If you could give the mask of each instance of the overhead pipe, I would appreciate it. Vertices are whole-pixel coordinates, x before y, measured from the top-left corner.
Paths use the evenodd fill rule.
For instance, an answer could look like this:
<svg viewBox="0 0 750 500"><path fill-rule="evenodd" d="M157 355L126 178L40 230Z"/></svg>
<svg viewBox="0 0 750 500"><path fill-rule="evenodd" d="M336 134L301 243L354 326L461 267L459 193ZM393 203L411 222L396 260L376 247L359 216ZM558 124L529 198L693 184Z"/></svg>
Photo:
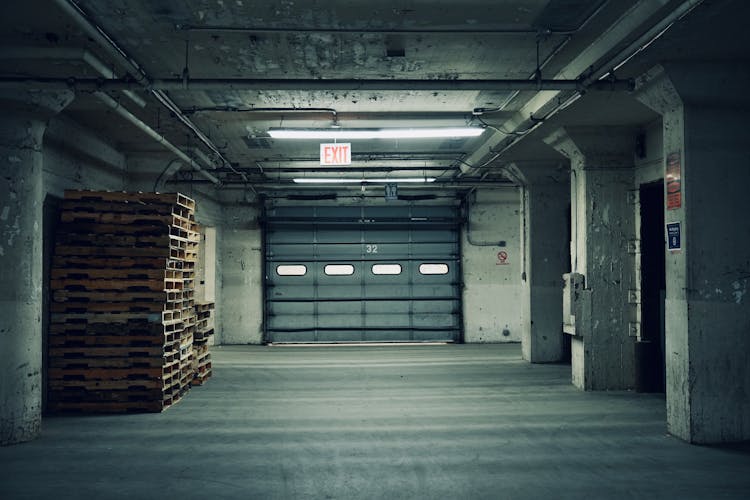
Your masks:
<svg viewBox="0 0 750 500"><path fill-rule="evenodd" d="M595 72L585 81L590 82L601 80L610 77L620 68L634 57L653 43L671 28L674 23L682 19L700 5L705 0L687 0L672 11L668 16L652 27L645 33L627 47L618 53L606 66L602 66L599 71Z"/></svg>
<svg viewBox="0 0 750 500"><path fill-rule="evenodd" d="M586 86L581 80L559 79L529 80L525 79L457 80L384 79L380 80L338 79L258 79L236 78L204 78L202 79L163 79L151 81L150 88L156 92L163 90L202 91L234 90L239 91L403 91L423 91L427 92L446 91L578 91L589 90L612 91L634 91L634 79L611 79L595 81ZM82 91L99 91L132 90L140 87L137 83L127 80L111 80L64 78L25 77L1 77L0 88L17 88L22 86L43 89L70 89ZM183 113L179 112L184 119L190 121Z"/></svg>
<svg viewBox="0 0 750 500"><path fill-rule="evenodd" d="M661 20L606 62L596 65L597 69L591 72L588 77L580 81L584 89L598 89L597 86L603 82L616 82L621 81L614 78L614 71L619 68L660 37L677 21L681 19L703 2L703 0L686 0ZM505 143L501 149L493 149L492 145L484 144L487 149L484 155L477 158L481 160L489 155L489 159L483 161L476 166L468 166L458 177L470 172L487 167L501 156L524 137L540 126L548 119L569 106L584 94L577 89L571 96L555 105L549 113L542 119L527 119L515 124L514 128L508 132L504 138L499 140L495 146ZM530 120L534 123L519 134L518 130ZM537 110L542 109L552 101L550 100L538 106ZM601 36L610 34L610 30Z"/></svg>
<svg viewBox="0 0 750 500"><path fill-rule="evenodd" d="M103 77L107 79L118 79L113 70L87 49L68 47L4 47L0 48L0 59L55 59L82 60ZM146 102L131 90L124 90L121 92L141 108L146 107Z"/></svg>
<svg viewBox="0 0 750 500"><path fill-rule="evenodd" d="M107 54L142 86L148 88L150 83L149 78L136 62L125 53L92 19L72 0L53 0L53 2L71 18L75 21L79 28L83 30L85 34L98 44Z"/></svg>
<svg viewBox="0 0 750 500"><path fill-rule="evenodd" d="M173 113L186 126L194 133L203 144L207 147L226 165L230 165L230 163L207 136L185 116L181 109L165 94L153 86L151 80L143 68L122 49L118 46L116 42L83 11L73 0L53 0L55 4L74 20L78 26L104 50L120 66L134 79L137 85L131 84L127 88L118 90L134 90L141 87L146 89L163 105ZM94 91L106 91L105 87L87 89Z"/></svg>
<svg viewBox="0 0 750 500"><path fill-rule="evenodd" d="M216 185L221 185L220 180L205 170L196 162L181 150L170 142L163 136L154 130L144 122L124 108L121 104L105 93L97 92L94 95L102 102L118 114L169 150L209 181Z"/></svg>
<svg viewBox="0 0 750 500"><path fill-rule="evenodd" d="M383 184L372 184L365 181L364 183L340 184L296 184L292 182L267 182L253 183L253 185L258 191L267 190L287 189L300 190L329 190L333 189L340 190L352 190L361 191L363 186L368 190L382 188ZM443 183L435 182L422 184L418 183L403 184L398 188L403 190L422 189L432 189L438 191L442 189L470 189L479 187L486 188L511 188L516 189L516 186L506 181L464 182L447 182ZM223 189L245 189L244 183L233 183L230 181L223 182ZM196 184L202 184L206 182L201 180L193 180L189 183ZM186 181L171 179L167 183L182 183ZM399 184L398 179L394 178L392 183Z"/></svg>
<svg viewBox="0 0 750 500"><path fill-rule="evenodd" d="M338 114L337 110L333 108L315 107L259 107L241 108L229 106L215 106L211 107L191 108L184 111L185 114L191 114L207 112L245 113L323 113L332 115L335 124L338 118Z"/></svg>

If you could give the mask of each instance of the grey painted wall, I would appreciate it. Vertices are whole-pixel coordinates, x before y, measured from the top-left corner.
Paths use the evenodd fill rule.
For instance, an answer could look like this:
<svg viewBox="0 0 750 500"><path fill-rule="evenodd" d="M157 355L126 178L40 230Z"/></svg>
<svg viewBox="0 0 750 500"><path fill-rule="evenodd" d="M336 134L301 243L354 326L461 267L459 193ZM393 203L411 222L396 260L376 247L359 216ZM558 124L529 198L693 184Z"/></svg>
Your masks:
<svg viewBox="0 0 750 500"><path fill-rule="evenodd" d="M474 246L469 242L466 230L462 231L463 274L464 280L463 301L465 342L471 343L520 342L523 325L522 310L522 287L521 276L524 264L524 257L521 248L521 204L520 189L514 188L476 190L476 197L472 203L470 224L471 238L474 243L490 243L486 246ZM503 260L497 255L504 251L508 257ZM504 247L493 242L505 241Z"/></svg>

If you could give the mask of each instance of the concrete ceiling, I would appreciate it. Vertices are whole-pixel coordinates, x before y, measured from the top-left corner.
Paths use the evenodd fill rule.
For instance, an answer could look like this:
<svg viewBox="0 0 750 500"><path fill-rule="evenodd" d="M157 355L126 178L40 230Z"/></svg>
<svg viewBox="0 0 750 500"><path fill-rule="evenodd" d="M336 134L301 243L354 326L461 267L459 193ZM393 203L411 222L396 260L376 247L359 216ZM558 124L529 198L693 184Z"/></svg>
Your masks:
<svg viewBox="0 0 750 500"><path fill-rule="evenodd" d="M683 57L694 48L705 58L724 49L706 43L718 23L746 17L731 14L739 9L748 11L747 3L736 0L482 0L385 0L376 2L355 0L279 0L273 3L245 0L178 0L166 1L28 0L4 5L0 28L0 82L7 86L63 87L76 80L77 98L63 113L105 136L127 154L154 154L163 148L105 104L101 95L94 95L94 80L104 78L91 62L95 59L115 74L105 93L188 155L198 148L203 154L193 159L226 186L284 187L296 176L369 177L438 177L435 190L462 182L507 182L499 165L536 150L545 158L550 151L522 144L540 144L539 135L547 128L567 123L640 125L658 118L628 95L624 80L618 91L590 92L545 125L539 122L599 78L654 37L667 23L674 22L672 29L615 74L629 79L664 59ZM268 128L284 126L328 128L334 125L346 127L488 126L479 138L353 141L353 164L346 167L319 167L319 141L287 141L270 139ZM748 54L746 34L729 50L734 58ZM538 77L546 85L541 92L525 83ZM516 133L539 126L527 139ZM509 155L492 160L498 150L507 150Z"/></svg>

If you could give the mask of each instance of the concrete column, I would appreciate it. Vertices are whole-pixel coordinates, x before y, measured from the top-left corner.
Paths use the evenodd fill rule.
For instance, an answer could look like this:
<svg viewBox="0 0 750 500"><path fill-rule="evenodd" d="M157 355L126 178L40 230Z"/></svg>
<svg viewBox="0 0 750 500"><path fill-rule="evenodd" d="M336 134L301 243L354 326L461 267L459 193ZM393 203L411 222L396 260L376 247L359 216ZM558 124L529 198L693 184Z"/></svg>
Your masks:
<svg viewBox="0 0 750 500"><path fill-rule="evenodd" d="M0 108L4 110L0 118L0 284L0 396L0 446L33 439L39 433L41 418L41 387L42 337L41 324L42 292L42 212L43 206L42 141L47 119L70 102L73 96L71 92L28 92L0 93Z"/></svg>
<svg viewBox="0 0 750 500"><path fill-rule="evenodd" d="M523 307L522 352L524 359L533 363L543 363L560 361L564 353L564 341L562 327L562 275L569 270L568 250L569 246L568 219L570 195L568 166L559 162L516 162L509 167L524 185L522 200L523 206L522 240L525 266L522 272Z"/></svg>
<svg viewBox="0 0 750 500"><path fill-rule="evenodd" d="M680 223L682 241L679 250L666 249L666 378L667 420L669 432L687 441L701 444L744 441L750 439L750 252L750 221L748 217L747 192L750 185L750 151L748 144L746 117L750 107L750 70L744 66L715 63L680 63L658 67L646 74L639 83L638 98L663 116L664 159L678 158L681 174L681 201L678 207L665 207L665 223Z"/></svg>
<svg viewBox="0 0 750 500"><path fill-rule="evenodd" d="M632 256L629 251L629 243L634 233L634 213L629 195L633 185L633 157L635 133L627 127L567 127L557 130L544 140L571 161L572 271L585 275L585 287L575 305L575 334L571 340L573 385L584 390L622 390L634 387L634 338L630 334L630 311L628 299L634 273Z"/></svg>

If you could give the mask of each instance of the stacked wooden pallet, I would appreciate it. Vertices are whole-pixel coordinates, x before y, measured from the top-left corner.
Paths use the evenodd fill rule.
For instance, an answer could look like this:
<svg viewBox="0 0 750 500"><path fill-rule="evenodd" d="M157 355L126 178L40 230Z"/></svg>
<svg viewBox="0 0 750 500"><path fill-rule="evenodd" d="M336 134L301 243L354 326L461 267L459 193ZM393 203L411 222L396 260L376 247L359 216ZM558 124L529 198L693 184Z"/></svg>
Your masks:
<svg viewBox="0 0 750 500"><path fill-rule="evenodd" d="M215 305L212 301L205 303L196 303L195 308L195 312L197 319L196 331L194 335L193 346L193 367L194 377L191 385L202 385L211 375L211 358L209 350L209 341L214 332L212 313Z"/></svg>
<svg viewBox="0 0 750 500"><path fill-rule="evenodd" d="M194 278L199 239L194 215L195 201L180 194L67 191L63 202L51 274L51 317L49 339L48 399L50 410L90 412L160 411L177 402L189 388L192 377L192 343L197 321L194 309Z"/></svg>

